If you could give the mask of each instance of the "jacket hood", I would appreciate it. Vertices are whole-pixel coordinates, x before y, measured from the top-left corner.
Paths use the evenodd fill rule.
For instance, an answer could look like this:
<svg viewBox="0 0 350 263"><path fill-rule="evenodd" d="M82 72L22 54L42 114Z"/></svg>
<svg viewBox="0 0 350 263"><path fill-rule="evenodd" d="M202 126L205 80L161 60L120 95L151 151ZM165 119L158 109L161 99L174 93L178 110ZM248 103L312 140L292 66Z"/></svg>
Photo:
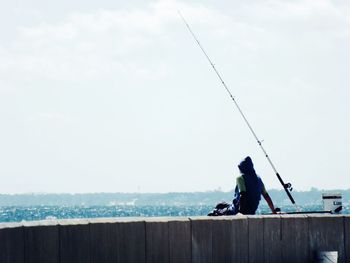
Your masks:
<svg viewBox="0 0 350 263"><path fill-rule="evenodd" d="M239 169L242 174L253 175L257 174L255 172L253 163L250 157L248 156L243 160L242 160L238 166Z"/></svg>

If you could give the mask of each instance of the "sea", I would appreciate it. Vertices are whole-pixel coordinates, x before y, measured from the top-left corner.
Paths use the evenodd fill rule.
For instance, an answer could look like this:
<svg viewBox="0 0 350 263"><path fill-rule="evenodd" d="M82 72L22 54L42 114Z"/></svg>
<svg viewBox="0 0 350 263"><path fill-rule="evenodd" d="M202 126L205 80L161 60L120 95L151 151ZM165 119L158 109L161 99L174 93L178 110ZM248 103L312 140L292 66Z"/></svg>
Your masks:
<svg viewBox="0 0 350 263"><path fill-rule="evenodd" d="M199 216L204 216L213 210L214 206L204 205L176 205L172 206L158 205L145 205L141 206L129 205L103 206L43 206L4 206L0 207L0 222L18 222L57 219L101 218L122 217L161 217L178 216L182 217ZM303 212L314 211L322 211L322 206L316 205L309 205L298 208ZM267 206L260 206L256 214L267 214L271 213ZM297 210L294 206L287 206L283 208L282 212L293 212ZM343 214L350 214L350 206L345 206L341 212Z"/></svg>

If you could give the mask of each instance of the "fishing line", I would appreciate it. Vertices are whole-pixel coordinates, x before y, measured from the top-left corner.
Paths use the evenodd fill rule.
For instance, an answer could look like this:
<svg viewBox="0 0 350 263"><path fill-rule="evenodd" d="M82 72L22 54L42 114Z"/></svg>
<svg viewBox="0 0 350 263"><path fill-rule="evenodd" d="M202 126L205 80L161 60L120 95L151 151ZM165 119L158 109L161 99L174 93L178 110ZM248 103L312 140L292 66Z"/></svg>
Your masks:
<svg viewBox="0 0 350 263"><path fill-rule="evenodd" d="M262 142L258 137L253 129L251 125L238 104L236 100L232 94L221 76L210 58L200 43L198 39L183 16L179 10L178 13L181 18L185 24L192 36L197 43L200 48L205 56L212 67L223 86L231 98L239 112L258 144L260 148L263 152L273 170L286 193L290 200L295 206L298 212L300 210L296 204L294 199L291 194L290 191L292 191L292 185L289 183L284 183L283 179L282 179L266 151L262 144Z"/></svg>

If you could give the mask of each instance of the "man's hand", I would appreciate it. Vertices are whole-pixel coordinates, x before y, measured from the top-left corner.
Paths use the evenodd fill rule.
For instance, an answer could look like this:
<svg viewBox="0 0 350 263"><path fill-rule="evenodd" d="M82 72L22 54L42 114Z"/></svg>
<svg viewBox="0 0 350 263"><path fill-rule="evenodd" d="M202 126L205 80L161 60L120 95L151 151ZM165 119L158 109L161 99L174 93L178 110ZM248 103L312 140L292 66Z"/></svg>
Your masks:
<svg viewBox="0 0 350 263"><path fill-rule="evenodd" d="M263 193L263 196L267 203L270 208L271 212L274 214L278 213L277 212L276 209L275 209L272 201L269 195L267 194L269 193L265 193L264 195ZM280 212L280 209L279 210Z"/></svg>

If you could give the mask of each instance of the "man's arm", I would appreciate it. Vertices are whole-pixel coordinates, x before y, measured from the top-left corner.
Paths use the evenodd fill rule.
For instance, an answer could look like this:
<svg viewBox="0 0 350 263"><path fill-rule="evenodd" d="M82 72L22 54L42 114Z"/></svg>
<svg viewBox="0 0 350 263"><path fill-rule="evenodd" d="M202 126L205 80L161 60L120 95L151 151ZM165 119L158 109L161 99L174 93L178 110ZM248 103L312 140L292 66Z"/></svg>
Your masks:
<svg viewBox="0 0 350 263"><path fill-rule="evenodd" d="M276 214L276 209L275 211L274 205L272 201L272 200L267 192L263 193L263 196L267 203L273 214Z"/></svg>

